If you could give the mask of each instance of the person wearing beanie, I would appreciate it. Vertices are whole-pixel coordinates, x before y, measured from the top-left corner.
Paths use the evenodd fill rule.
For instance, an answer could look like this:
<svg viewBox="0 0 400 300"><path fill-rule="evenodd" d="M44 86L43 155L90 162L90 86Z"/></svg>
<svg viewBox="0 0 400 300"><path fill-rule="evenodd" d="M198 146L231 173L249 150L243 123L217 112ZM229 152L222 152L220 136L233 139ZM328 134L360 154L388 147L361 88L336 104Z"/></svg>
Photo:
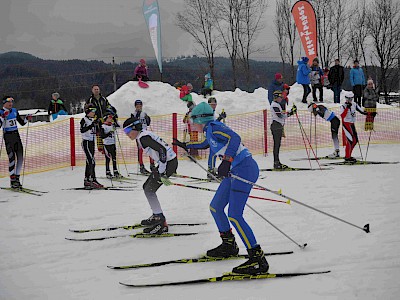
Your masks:
<svg viewBox="0 0 400 300"><path fill-rule="evenodd" d="M54 121L60 115L68 115L67 110L63 102L60 98L60 94L56 92L52 94L52 99L49 104L48 110L48 114L52 116L52 120Z"/></svg>
<svg viewBox="0 0 400 300"><path fill-rule="evenodd" d="M193 148L203 149L208 147L212 148L209 152L223 159L218 168L217 175L222 180L210 204L210 210L218 228L220 236L222 240L222 244L215 248L207 251L207 256L214 257L229 257L238 255L239 249L232 231L233 226L247 249L249 256L248 261L234 268L232 272L243 274L258 274L268 272L269 266L263 251L258 243L250 226L243 218L243 211L247 201L252 185L243 182L230 177L230 173L253 182L257 181L259 174L259 168L248 149L242 144L240 136L230 128L224 124L218 121L214 121L214 112L210 105L206 102L202 102L192 109L191 116L194 126L205 133L206 139L201 143L185 143L175 139L172 145L176 145L186 150ZM225 207L229 204L228 215L224 212Z"/></svg>
<svg viewBox="0 0 400 300"><path fill-rule="evenodd" d="M180 90L180 99L185 102L191 102L192 100L192 95L190 94L191 90L190 88L189 90L189 85L183 85ZM192 86L191 88L193 88Z"/></svg>
<svg viewBox="0 0 400 300"><path fill-rule="evenodd" d="M315 102L317 102L317 98L316 93L317 89L319 92L319 102L323 102L323 89L322 78L324 74L322 70L319 66L319 62L318 58L314 58L312 63L310 76L310 80L312 88L312 94L314 103Z"/></svg>
<svg viewBox="0 0 400 300"><path fill-rule="evenodd" d="M101 126L101 138L103 139L104 145L105 155L106 177L110 179L115 178L117 179L122 177L118 171L117 160L117 155L115 134L116 128L114 119L114 115L113 111L109 110L105 114L103 118L103 122ZM112 159L113 171L114 174L111 173L110 168L110 162Z"/></svg>
<svg viewBox="0 0 400 300"><path fill-rule="evenodd" d="M364 73L362 69L359 64L359 60L355 60L353 68L350 71L350 82L353 90L354 96L354 100L360 107L362 104L362 98L363 88L365 85L365 78Z"/></svg>
<svg viewBox="0 0 400 300"><path fill-rule="evenodd" d="M95 173L95 154L94 156L95 148L95 140L98 128L99 128L99 121L96 114L97 113L97 109L94 104L90 103L85 105L85 117L81 119L80 124L80 130L82 137L82 147L84 152L86 156L86 164L84 182L84 187L87 189L102 189L104 186L97 181Z"/></svg>
<svg viewBox="0 0 400 300"><path fill-rule="evenodd" d="M156 193L163 183L162 182L161 177L169 177L176 172L178 165L176 154L168 144L164 140L154 133L148 130L144 129L141 120L135 116L131 116L123 124L124 133L132 140L136 140L140 148L154 160L158 164L157 167L153 168L143 186L144 193L152 210L152 215L147 219L142 220L141 224L147 227L142 231L147 234L162 234L168 232L168 225Z"/></svg>
<svg viewBox="0 0 400 300"><path fill-rule="evenodd" d="M201 93L204 97L205 99L208 94L211 95L213 90L213 79L211 77L210 73L207 73L204 78L204 83L202 87Z"/></svg>
<svg viewBox="0 0 400 300"><path fill-rule="evenodd" d="M28 115L23 119L19 114L17 109L13 107L14 99L10 96L4 96L2 100L2 109L0 109L0 128L3 132L3 137L5 144L5 146L9 161L9 168L10 182L11 188L22 188L22 186L19 179L24 160L23 153L23 147L18 130L17 122L22 126L29 122L32 118L32 115Z"/></svg>
<svg viewBox="0 0 400 300"><path fill-rule="evenodd" d="M137 65L134 71L134 81L139 81L139 79L140 77L142 81L149 81L148 68L148 67L146 64L146 63L145 59L141 58L139 62L139 65Z"/></svg>
<svg viewBox="0 0 400 300"><path fill-rule="evenodd" d="M308 61L309 61L308 57L302 57L302 59L298 61L298 66L296 78L297 83L302 85L303 89L303 92L302 103L307 103L307 97L310 93L311 91L309 74L311 73L311 69L308 65Z"/></svg>
<svg viewBox="0 0 400 300"><path fill-rule="evenodd" d="M335 159L336 158L340 158L339 140L338 137L339 130L340 124L340 119L336 116L334 112L328 109L328 108L321 104L310 103L308 106L308 111L312 112L315 116L319 115L322 118L327 121L331 123L331 131L334 148L334 152L326 157L327 158Z"/></svg>
<svg viewBox="0 0 400 300"><path fill-rule="evenodd" d="M337 57L337 59L335 59L335 65L331 67L329 71L328 78L331 85L331 88L334 94L334 103L340 103L340 94L342 90L342 86L344 79L344 67L340 65L340 61Z"/></svg>
<svg viewBox="0 0 400 300"><path fill-rule="evenodd" d="M135 107L135 111L131 116L138 118L141 122L143 130L147 130L147 127L150 126L151 120L151 119L147 114L147 113L143 111L143 104L142 100L139 99L134 102ZM143 150L144 149L140 148L139 144L136 139L138 149L138 153L139 169L140 173L147 175L151 173L145 168L143 160ZM154 165L154 161L150 156L150 170L151 170L155 167Z"/></svg>
<svg viewBox="0 0 400 300"><path fill-rule="evenodd" d="M281 91L283 90L283 85L284 85L283 81L283 77L281 73L276 73L274 79L271 83L268 88L268 100L270 105L272 104L273 100L273 93L278 90Z"/></svg>

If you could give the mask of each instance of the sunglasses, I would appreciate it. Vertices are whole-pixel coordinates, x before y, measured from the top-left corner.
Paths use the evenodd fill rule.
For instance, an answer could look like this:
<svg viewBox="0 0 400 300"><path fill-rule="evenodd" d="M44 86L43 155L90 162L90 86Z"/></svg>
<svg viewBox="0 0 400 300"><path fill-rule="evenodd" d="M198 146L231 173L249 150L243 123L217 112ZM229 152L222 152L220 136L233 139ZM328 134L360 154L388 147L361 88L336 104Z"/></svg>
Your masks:
<svg viewBox="0 0 400 300"><path fill-rule="evenodd" d="M3 101L4 103L9 102L14 102L15 101L14 98L10 97L8 98L7 98L4 100Z"/></svg>
<svg viewBox="0 0 400 300"><path fill-rule="evenodd" d="M141 123L140 120L137 120L135 121L130 125L126 127L123 129L125 134L128 134L133 130L135 129L133 127Z"/></svg>
<svg viewBox="0 0 400 300"><path fill-rule="evenodd" d="M89 108L88 110L91 112L95 112L98 110L95 108Z"/></svg>

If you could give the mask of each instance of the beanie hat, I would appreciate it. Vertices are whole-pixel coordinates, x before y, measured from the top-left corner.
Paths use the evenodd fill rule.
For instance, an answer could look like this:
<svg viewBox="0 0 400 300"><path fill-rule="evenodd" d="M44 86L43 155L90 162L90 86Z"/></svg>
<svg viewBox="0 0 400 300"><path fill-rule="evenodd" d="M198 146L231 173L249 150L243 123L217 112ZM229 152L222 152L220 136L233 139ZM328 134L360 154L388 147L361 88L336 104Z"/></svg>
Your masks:
<svg viewBox="0 0 400 300"><path fill-rule="evenodd" d="M302 57L302 61L306 63L310 60L309 59L308 57Z"/></svg>
<svg viewBox="0 0 400 300"><path fill-rule="evenodd" d="M207 73L205 76L205 78L210 79L211 77L210 73Z"/></svg>
<svg viewBox="0 0 400 300"><path fill-rule="evenodd" d="M141 58L139 62L142 64L145 64L146 63L145 59Z"/></svg>
<svg viewBox="0 0 400 300"><path fill-rule="evenodd" d="M209 104L205 102L201 102L201 103L194 107L190 115L190 116L193 121L193 123L200 124L206 124L206 123L214 120L214 112L210 105Z"/></svg>
<svg viewBox="0 0 400 300"><path fill-rule="evenodd" d="M188 83L187 86L189 89L193 89L193 85L190 83Z"/></svg>
<svg viewBox="0 0 400 300"><path fill-rule="evenodd" d="M14 102L14 99L10 96L4 96L2 100L2 103L5 104L7 102Z"/></svg>
<svg viewBox="0 0 400 300"><path fill-rule="evenodd" d="M128 134L131 130L140 131L142 130L142 124L139 118L137 118L132 115L131 116L131 117L126 120L125 121L123 124L123 128L125 133Z"/></svg>
<svg viewBox="0 0 400 300"><path fill-rule="evenodd" d="M275 76L275 80L279 80L283 78L281 73L276 73Z"/></svg>
<svg viewBox="0 0 400 300"><path fill-rule="evenodd" d="M55 97L57 100L60 96L61 95L57 92L53 93L52 92L52 97Z"/></svg>

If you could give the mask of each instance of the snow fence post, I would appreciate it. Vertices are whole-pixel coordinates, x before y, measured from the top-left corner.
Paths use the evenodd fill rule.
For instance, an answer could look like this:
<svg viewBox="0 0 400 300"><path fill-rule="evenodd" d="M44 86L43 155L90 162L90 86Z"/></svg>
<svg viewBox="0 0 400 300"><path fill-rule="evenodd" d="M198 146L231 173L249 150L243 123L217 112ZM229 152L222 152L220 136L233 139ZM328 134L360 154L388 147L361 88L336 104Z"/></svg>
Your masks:
<svg viewBox="0 0 400 300"><path fill-rule="evenodd" d="M177 113L173 113L172 116L172 125L173 133L172 131L173 137L173 138L177 139L178 138L177 121ZM178 151L178 147L175 145L173 145L173 150L177 155Z"/></svg>
<svg viewBox="0 0 400 300"><path fill-rule="evenodd" d="M76 160L75 141L75 132L74 123L74 119L72 116L70 119L70 155L71 165L72 169L75 165L76 167Z"/></svg>
<svg viewBox="0 0 400 300"><path fill-rule="evenodd" d="M268 152L268 134L267 117L267 111L265 108L263 111L263 116L264 134L264 157Z"/></svg>

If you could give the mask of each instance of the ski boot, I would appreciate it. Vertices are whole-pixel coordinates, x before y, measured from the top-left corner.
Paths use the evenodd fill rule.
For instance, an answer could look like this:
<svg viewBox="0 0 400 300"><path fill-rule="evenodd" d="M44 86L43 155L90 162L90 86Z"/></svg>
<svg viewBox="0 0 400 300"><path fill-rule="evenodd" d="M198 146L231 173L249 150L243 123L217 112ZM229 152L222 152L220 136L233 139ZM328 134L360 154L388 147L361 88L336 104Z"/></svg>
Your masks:
<svg viewBox="0 0 400 300"><path fill-rule="evenodd" d="M236 267L232 270L233 273L244 274L254 275L262 273L267 273L269 269L269 265L266 259L263 251L259 245L255 246L257 247L251 249L247 249L249 256L249 260L244 263Z"/></svg>
<svg viewBox="0 0 400 300"><path fill-rule="evenodd" d="M168 226L165 220L164 222L153 226L149 227L143 229L143 233L148 234L155 234L160 235L168 232Z"/></svg>
<svg viewBox="0 0 400 300"><path fill-rule="evenodd" d="M345 161L345 163L349 164L353 164L357 162L357 160L353 157L349 157L344 159Z"/></svg>
<svg viewBox="0 0 400 300"><path fill-rule="evenodd" d="M122 175L116 170L114 170L114 178L118 179L122 178Z"/></svg>
<svg viewBox="0 0 400 300"><path fill-rule="evenodd" d="M90 182L91 185L90 185L92 189L100 189L104 188L104 186L98 182L96 178L92 178L92 180Z"/></svg>
<svg viewBox="0 0 400 300"><path fill-rule="evenodd" d="M155 214L151 215L148 219L145 219L141 221L141 225L146 226L152 226L164 223L165 221L165 217L162 213L160 214Z"/></svg>
<svg viewBox="0 0 400 300"><path fill-rule="evenodd" d="M288 167L287 165L281 164L279 161L278 163L274 163L274 169L282 170L283 169L287 169Z"/></svg>
<svg viewBox="0 0 400 300"><path fill-rule="evenodd" d="M89 179L90 178L85 177L84 180L84 187L85 189L89 189L93 188L91 187L91 183Z"/></svg>
<svg viewBox="0 0 400 300"><path fill-rule="evenodd" d="M210 173L207 173L207 179L211 181L214 180L216 179L214 179L217 175L214 169L210 169L209 167L208 172Z"/></svg>
<svg viewBox="0 0 400 300"><path fill-rule="evenodd" d="M110 171L106 171L106 176L109 180L110 179L113 177Z"/></svg>
<svg viewBox="0 0 400 300"><path fill-rule="evenodd" d="M232 230L229 231L220 233L221 238L222 240L222 244L217 247L207 251L207 256L214 257L223 257L225 258L238 255L239 249L235 241L235 237L231 231Z"/></svg>
<svg viewBox="0 0 400 300"><path fill-rule="evenodd" d="M21 186L20 181L19 183L19 179L17 179L17 175L11 175L10 178L10 184L11 188L16 189L20 188Z"/></svg>
<svg viewBox="0 0 400 300"><path fill-rule="evenodd" d="M332 154L328 155L327 158L335 159L336 158L340 158L340 152L339 150L335 150Z"/></svg>
<svg viewBox="0 0 400 300"><path fill-rule="evenodd" d="M140 166L140 173L145 175L149 175L150 173L145 167L142 163Z"/></svg>
<svg viewBox="0 0 400 300"><path fill-rule="evenodd" d="M157 169L156 168L156 167L154 163L151 163L150 166L151 173L152 172Z"/></svg>

